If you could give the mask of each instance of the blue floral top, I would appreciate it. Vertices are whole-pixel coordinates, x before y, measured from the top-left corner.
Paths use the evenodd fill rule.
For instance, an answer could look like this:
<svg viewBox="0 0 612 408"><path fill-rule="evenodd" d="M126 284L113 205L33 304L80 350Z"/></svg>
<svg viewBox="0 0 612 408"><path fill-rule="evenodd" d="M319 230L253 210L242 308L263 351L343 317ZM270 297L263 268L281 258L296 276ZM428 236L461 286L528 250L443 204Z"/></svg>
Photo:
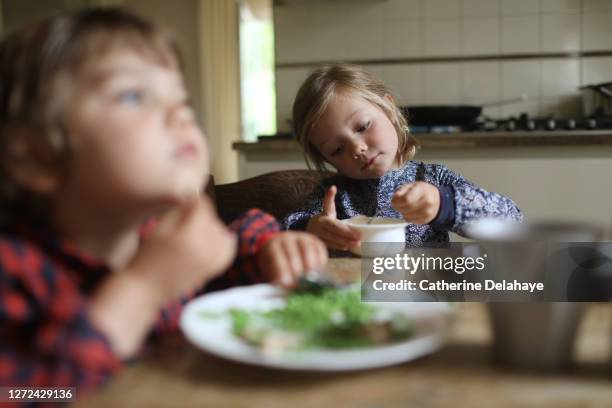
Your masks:
<svg viewBox="0 0 612 408"><path fill-rule="evenodd" d="M428 164L416 161L410 161L400 169L390 171L378 179L352 179L339 174L325 179L308 198L302 208L288 214L282 222L286 229L305 229L310 218L320 213L323 207L323 198L329 186L336 185L338 189L335 200L337 216L340 220L359 215L387 217L402 219L401 214L391 207L391 200L394 192L402 185L416 181L424 181L439 187L441 194L441 214L444 207L450 205L452 217L442 224L434 220L431 224L421 225L409 224L406 229L406 246L415 247L421 246L425 243L449 242L449 231L464 235L462 229L468 222L480 218L500 217L522 222L522 213L512 200L500 194L489 192L475 185L458 174L439 164Z"/></svg>

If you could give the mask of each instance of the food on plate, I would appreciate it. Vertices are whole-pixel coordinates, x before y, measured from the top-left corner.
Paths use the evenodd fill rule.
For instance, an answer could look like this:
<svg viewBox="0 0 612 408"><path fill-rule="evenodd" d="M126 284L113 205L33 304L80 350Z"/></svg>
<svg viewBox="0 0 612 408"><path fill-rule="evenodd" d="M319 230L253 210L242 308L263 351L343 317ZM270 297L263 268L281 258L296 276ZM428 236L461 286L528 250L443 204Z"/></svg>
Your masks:
<svg viewBox="0 0 612 408"><path fill-rule="evenodd" d="M339 349L347 349L386 344L406 339L412 335L411 323L406 315L396 311L384 310L371 304L362 303L358 287L342 288L325 287L320 290L293 291L287 295L283 306L267 310L257 310L233 309L229 311L231 317L233 333L241 339L266 351L303 350L318 348Z"/></svg>

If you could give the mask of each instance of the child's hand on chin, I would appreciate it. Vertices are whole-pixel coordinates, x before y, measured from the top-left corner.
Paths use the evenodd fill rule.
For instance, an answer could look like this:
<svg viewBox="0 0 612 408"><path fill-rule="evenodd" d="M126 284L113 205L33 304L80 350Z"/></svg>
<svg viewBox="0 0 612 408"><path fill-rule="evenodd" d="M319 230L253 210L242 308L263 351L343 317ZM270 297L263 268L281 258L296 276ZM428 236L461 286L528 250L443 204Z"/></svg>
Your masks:
<svg viewBox="0 0 612 408"><path fill-rule="evenodd" d="M167 302L201 286L222 272L229 266L235 255L237 249L236 238L225 226L217 216L213 206L208 197L197 197L170 211L161 218L158 226L152 235L143 241L140 249L128 267L128 271L136 274L151 286L161 302Z"/></svg>
<svg viewBox="0 0 612 408"><path fill-rule="evenodd" d="M426 182L417 181L412 183L406 184L397 189L393 196L391 203L392 207L402 214L405 220L415 224L426 224L434 220L438 213L440 208L440 194L438 188L433 185Z"/></svg>
<svg viewBox="0 0 612 408"><path fill-rule="evenodd" d="M321 239L329 248L342 250L346 250L360 245L361 236L360 232L353 229L337 219L335 203L335 197L337 190L336 186L331 186L324 197L323 208L323 212L311 218L307 226L306 230Z"/></svg>
<svg viewBox="0 0 612 408"><path fill-rule="evenodd" d="M327 250L322 241L310 234L302 232L290 232L281 232L265 243L257 253L256 258L257 265L269 280L285 287L291 287L296 285L298 279L303 273L323 265L327 262Z"/></svg>

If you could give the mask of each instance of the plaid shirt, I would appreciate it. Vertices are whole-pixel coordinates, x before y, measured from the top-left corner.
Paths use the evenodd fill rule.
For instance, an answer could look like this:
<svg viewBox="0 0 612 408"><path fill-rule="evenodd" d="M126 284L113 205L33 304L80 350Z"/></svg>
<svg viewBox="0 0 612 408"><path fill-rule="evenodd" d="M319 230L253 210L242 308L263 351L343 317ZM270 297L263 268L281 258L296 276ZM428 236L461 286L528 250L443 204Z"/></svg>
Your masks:
<svg viewBox="0 0 612 408"><path fill-rule="evenodd" d="M94 387L122 368L124 362L113 353L107 338L92 325L87 315L88 299L100 284L111 272L108 267L67 242L41 238L26 238L0 234L0 386L77 386L79 393ZM233 265L225 274L209 283L205 288L170 305L161 314L153 334L177 329L182 305L192 297L203 292L263 281L255 265L254 254L265 242L279 231L279 226L273 217L258 210L250 210L229 226L238 236L238 254Z"/></svg>

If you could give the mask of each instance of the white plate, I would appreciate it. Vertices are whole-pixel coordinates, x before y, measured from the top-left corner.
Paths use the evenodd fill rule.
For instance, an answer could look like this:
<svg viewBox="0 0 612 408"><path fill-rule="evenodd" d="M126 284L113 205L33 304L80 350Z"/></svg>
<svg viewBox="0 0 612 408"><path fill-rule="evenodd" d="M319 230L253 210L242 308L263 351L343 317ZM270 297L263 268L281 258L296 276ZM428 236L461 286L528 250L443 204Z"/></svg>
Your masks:
<svg viewBox="0 0 612 408"><path fill-rule="evenodd" d="M285 292L281 289L271 285L262 284L234 288L202 296L193 300L186 305L181 317L180 326L189 341L198 347L213 354L233 361L274 368L293 370L334 371L344 371L366 369L391 365L413 360L436 351L443 345L450 316L450 309L447 303L405 302L387 302L373 304L378 308L392 309L403 312L413 320L415 328L414 336L404 341L388 345L368 347L346 350L319 349L303 351L284 351L272 354L263 352L259 349L248 344L232 333L231 317L226 312L232 308L252 310L269 310L283 305ZM217 314L221 317L205 317L204 314Z"/></svg>

